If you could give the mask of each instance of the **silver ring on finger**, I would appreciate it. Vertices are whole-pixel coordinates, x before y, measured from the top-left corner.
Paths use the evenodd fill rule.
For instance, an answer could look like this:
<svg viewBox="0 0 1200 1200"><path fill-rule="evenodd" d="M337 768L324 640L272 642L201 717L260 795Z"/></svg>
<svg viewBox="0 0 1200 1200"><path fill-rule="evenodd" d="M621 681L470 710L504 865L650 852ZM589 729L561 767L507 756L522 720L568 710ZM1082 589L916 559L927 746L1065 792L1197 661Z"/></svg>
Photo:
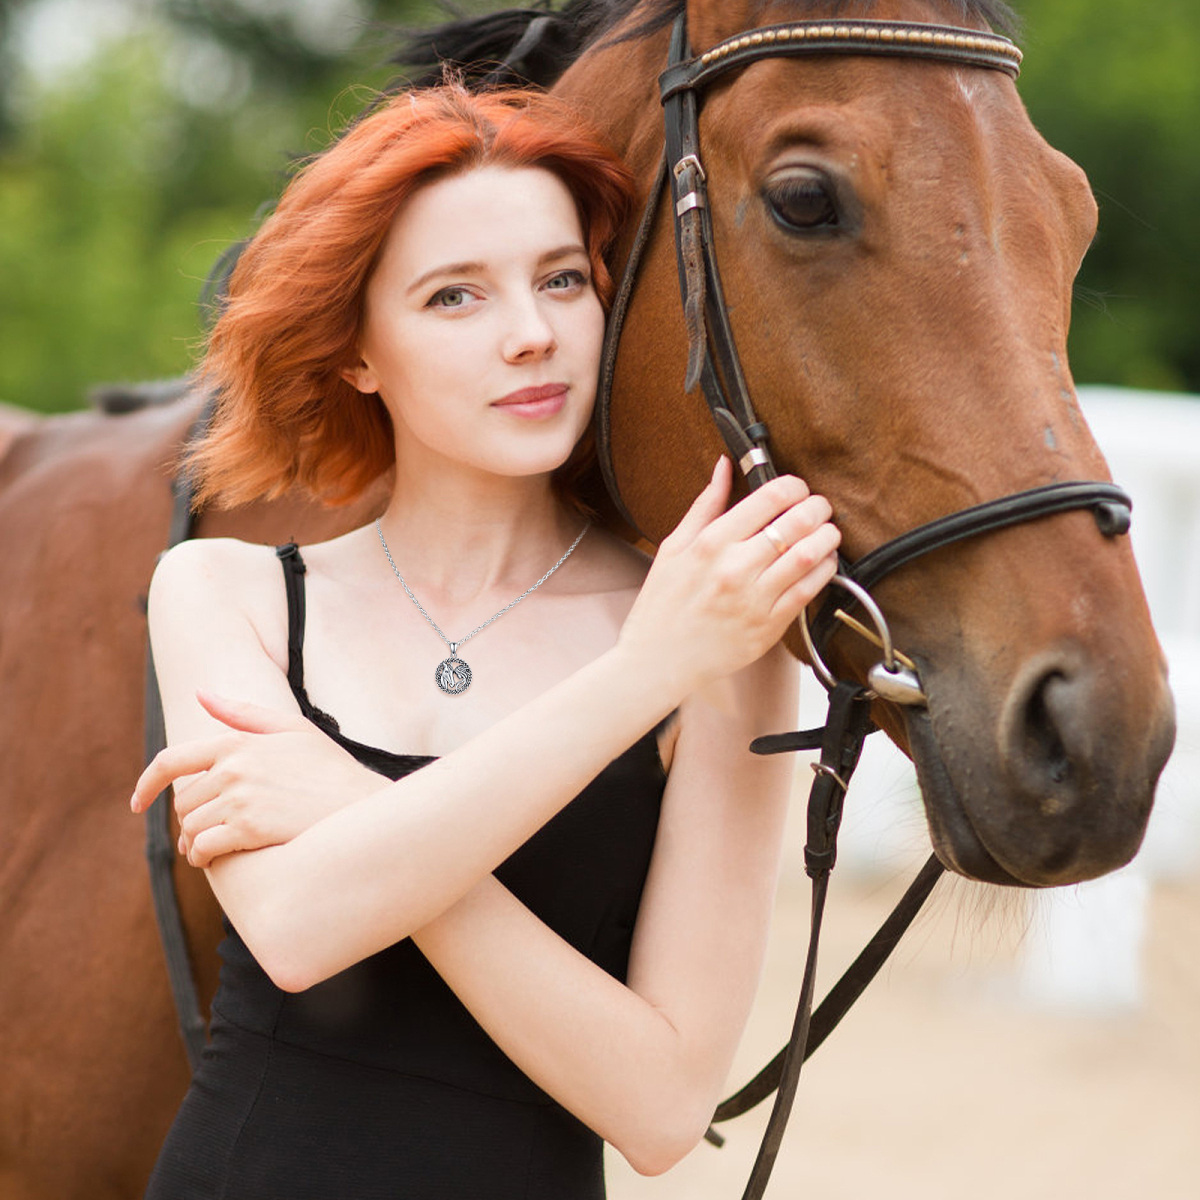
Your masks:
<svg viewBox="0 0 1200 1200"><path fill-rule="evenodd" d="M775 549L778 555L784 554L791 546L772 522L764 527L763 532Z"/></svg>

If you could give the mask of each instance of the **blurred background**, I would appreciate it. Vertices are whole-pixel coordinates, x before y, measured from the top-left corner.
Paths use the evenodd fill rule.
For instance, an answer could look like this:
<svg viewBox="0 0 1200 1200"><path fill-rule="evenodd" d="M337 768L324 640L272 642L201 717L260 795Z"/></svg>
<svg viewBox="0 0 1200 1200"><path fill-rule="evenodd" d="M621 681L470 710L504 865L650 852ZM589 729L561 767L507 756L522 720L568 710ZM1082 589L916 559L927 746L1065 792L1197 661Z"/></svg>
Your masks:
<svg viewBox="0 0 1200 1200"><path fill-rule="evenodd" d="M1039 129L1088 171L1101 209L1100 232L1078 280L1070 354L1086 412L1116 476L1135 495L1134 545L1173 673L1181 719L1178 749L1165 778L1145 851L1127 870L1099 883L1036 897L997 894L947 880L883 977L806 1071L771 1196L818 1192L827 1200L993 1197L1183 1200L1200 1199L1200 480L1200 403L1200 320L1200 6L1193 0L1018 0L1026 61L1019 87ZM410 0L0 0L0 402L54 413L82 406L95 383L173 377L189 369L202 327L196 304L204 278L223 249L252 231L261 206L277 195L293 158L318 150L396 71L387 64L397 28L504 5ZM929 850L914 784L902 759L872 745L852 792L827 927L822 988L852 959ZM788 857L764 987L731 1082L741 1084L785 1039L800 978L808 906L796 836ZM724 1151L702 1146L665 1178L644 1181L613 1161L612 1199L704 1200L739 1196L766 1113L737 1121ZM820 719L819 688L808 687L811 724Z"/></svg>
<svg viewBox="0 0 1200 1200"><path fill-rule="evenodd" d="M395 39L388 28L504 5L456 0L1 0L0 16L0 402L50 411L76 408L96 381L174 376L189 367L199 327L195 307L200 282L222 248L251 231L258 206L277 195L289 160L326 146L332 132L395 74L385 62ZM1080 275L1071 350L1080 381L1176 391L1200 391L1200 293L1194 271L1200 256L1200 70L1200 6L1192 0L1103 0L1018 0L1027 57L1020 87L1035 121L1050 141L1087 168L1101 206L1101 231Z"/></svg>

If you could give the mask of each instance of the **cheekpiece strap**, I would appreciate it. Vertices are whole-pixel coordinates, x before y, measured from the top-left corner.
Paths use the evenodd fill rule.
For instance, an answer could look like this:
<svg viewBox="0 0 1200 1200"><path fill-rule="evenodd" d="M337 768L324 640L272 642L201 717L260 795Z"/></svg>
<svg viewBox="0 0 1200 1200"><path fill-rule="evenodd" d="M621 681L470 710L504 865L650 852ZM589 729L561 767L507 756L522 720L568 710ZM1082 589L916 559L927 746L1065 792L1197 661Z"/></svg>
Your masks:
<svg viewBox="0 0 1200 1200"><path fill-rule="evenodd" d="M734 462L740 467L750 490L777 476L767 445L768 430L755 413L737 351L715 254L712 222L707 193L707 177L700 155L698 92L687 87L663 94L665 149L674 210L674 226L680 291L689 348L684 387L689 393L699 384L714 420ZM668 73L689 58L685 9L675 21L670 42Z"/></svg>

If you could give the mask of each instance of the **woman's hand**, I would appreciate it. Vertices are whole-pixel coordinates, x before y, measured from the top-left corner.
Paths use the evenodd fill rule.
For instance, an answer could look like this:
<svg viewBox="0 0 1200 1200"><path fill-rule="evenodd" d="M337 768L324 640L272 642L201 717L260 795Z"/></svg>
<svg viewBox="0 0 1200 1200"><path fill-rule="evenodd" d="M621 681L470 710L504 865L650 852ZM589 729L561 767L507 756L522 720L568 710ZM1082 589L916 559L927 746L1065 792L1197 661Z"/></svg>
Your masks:
<svg viewBox="0 0 1200 1200"><path fill-rule="evenodd" d="M835 573L840 533L829 521L833 511L825 498L810 494L804 482L791 475L768 482L726 512L732 468L728 458L721 457L712 477L675 530L662 542L640 594L623 627L619 641L626 649L664 673L685 694L756 661L774 644Z"/></svg>
<svg viewBox="0 0 1200 1200"><path fill-rule="evenodd" d="M229 732L184 742L161 751L140 776L130 804L133 812L143 812L167 784L176 784L174 802L181 829L179 850L193 866L205 867L221 855L284 843L329 814L388 785L389 780L363 766L300 715L229 700L201 691L196 696L206 711L228 728Z"/></svg>

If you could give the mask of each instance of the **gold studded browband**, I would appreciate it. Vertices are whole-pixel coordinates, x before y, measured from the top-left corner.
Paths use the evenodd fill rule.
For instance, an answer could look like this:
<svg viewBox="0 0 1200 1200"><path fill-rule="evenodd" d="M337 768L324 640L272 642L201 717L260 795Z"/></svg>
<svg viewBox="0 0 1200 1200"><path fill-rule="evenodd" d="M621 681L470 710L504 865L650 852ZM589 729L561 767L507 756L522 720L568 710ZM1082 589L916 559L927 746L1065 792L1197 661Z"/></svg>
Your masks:
<svg viewBox="0 0 1200 1200"><path fill-rule="evenodd" d="M663 100L676 92L700 87L713 77L763 57L841 54L919 57L999 70L1015 78L1019 75L1023 52L1006 37L989 32L929 24L867 20L852 20L833 22L805 22L764 27L727 39L696 57L669 68L659 80Z"/></svg>

